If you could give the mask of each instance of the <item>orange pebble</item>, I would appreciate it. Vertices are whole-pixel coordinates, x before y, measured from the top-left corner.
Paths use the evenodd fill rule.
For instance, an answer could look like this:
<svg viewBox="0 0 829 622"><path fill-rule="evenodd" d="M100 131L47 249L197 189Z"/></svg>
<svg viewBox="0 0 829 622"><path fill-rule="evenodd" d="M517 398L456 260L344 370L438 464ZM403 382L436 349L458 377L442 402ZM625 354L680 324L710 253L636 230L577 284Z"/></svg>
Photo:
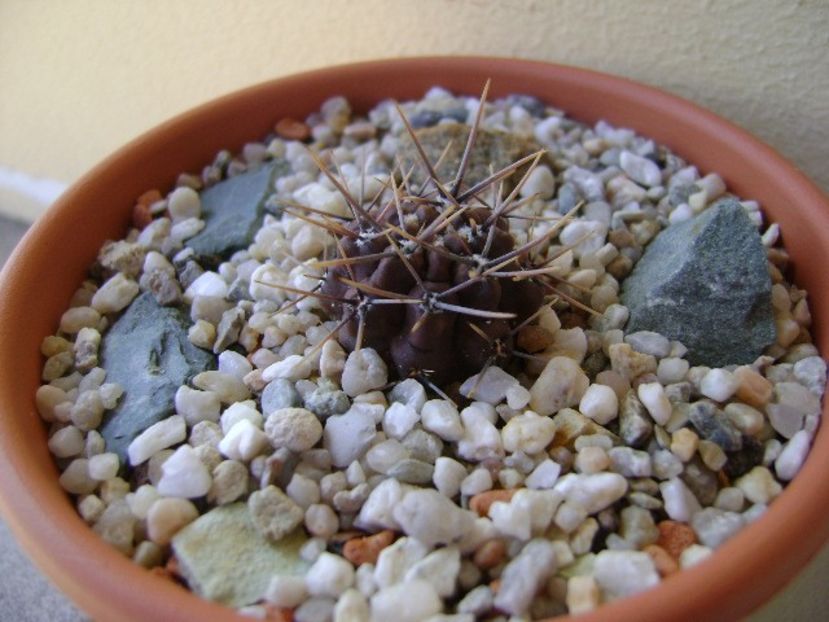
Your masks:
<svg viewBox="0 0 829 622"><path fill-rule="evenodd" d="M137 203L133 208L132 217L132 225L139 230L143 230L152 220L152 216L150 210L149 205Z"/></svg>
<svg viewBox="0 0 829 622"><path fill-rule="evenodd" d="M376 563L378 557L381 551L393 542L395 535L393 531L389 530L385 530L376 534L370 536L354 538L347 541L343 548L343 556L349 561L356 566L366 563Z"/></svg>
<svg viewBox="0 0 829 622"><path fill-rule="evenodd" d="M266 614L264 619L270 622L293 622L294 618L292 609L280 607L266 602L263 606L264 606Z"/></svg>
<svg viewBox="0 0 829 622"><path fill-rule="evenodd" d="M657 545L648 545L643 549L651 558L661 577L666 577L679 571L679 567L678 562L664 549Z"/></svg>
<svg viewBox="0 0 829 622"><path fill-rule="evenodd" d="M667 552L674 559L678 560L682 552L691 545L697 542L696 536L692 528L687 524L669 520L658 523L659 537L656 544Z"/></svg>
<svg viewBox="0 0 829 622"><path fill-rule="evenodd" d="M770 381L748 366L740 366L733 373L735 378L739 381L739 386L736 392L737 397L745 403L757 408L762 408L771 400L773 391L773 386Z"/></svg>
<svg viewBox="0 0 829 622"><path fill-rule="evenodd" d="M480 493L472 496L469 502L469 509L475 512L480 516L487 516L490 508L493 503L500 501L509 502L515 493L516 489L501 489L499 490L492 490Z"/></svg>
<svg viewBox="0 0 829 622"><path fill-rule="evenodd" d="M308 139L311 135L311 131L308 125L300 121L289 118L284 118L276 123L274 129L278 136L284 139L303 141Z"/></svg>
<svg viewBox="0 0 829 622"><path fill-rule="evenodd" d="M145 192L139 196L136 202L141 205L149 206L163 198L161 194L158 190L154 189Z"/></svg>
<svg viewBox="0 0 829 622"><path fill-rule="evenodd" d="M506 545L503 540L496 538L487 541L481 545L475 553L473 560L476 565L481 568L487 570L496 566L503 561L506 554Z"/></svg>

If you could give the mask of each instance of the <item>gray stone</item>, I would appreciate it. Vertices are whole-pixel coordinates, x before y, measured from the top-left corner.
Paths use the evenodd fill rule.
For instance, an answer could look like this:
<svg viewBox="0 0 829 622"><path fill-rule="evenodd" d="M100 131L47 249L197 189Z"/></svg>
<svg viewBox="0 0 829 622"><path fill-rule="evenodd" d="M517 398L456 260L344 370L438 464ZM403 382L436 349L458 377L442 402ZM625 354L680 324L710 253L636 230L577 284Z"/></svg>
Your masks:
<svg viewBox="0 0 829 622"><path fill-rule="evenodd" d="M691 220L670 226L656 237L623 285L622 301L630 310L630 319L626 331L651 330L681 342L688 348L687 358L691 364L715 367L753 362L776 337L771 304L771 285L765 252L757 230L736 200L724 199Z"/></svg>
<svg viewBox="0 0 829 622"><path fill-rule="evenodd" d="M273 183L275 178L289 171L290 165L282 159L265 165L256 170L238 175L218 183L204 191L201 196L202 217L206 224L203 230L188 240L186 244L205 262L212 265L236 251L246 248L253 240L254 235L261 225L264 213L264 203L273 192Z"/></svg>
<svg viewBox="0 0 829 622"><path fill-rule="evenodd" d="M241 331L245 324L245 311L238 307L234 307L224 312L217 327L217 333L216 340L214 344L213 352L217 354L221 353L237 341Z"/></svg>
<svg viewBox="0 0 829 622"><path fill-rule="evenodd" d="M725 414L714 403L707 400L702 400L692 403L688 410L688 418L701 437L718 445L724 450L730 452L739 450L742 446L742 435L733 425Z"/></svg>
<svg viewBox="0 0 829 622"><path fill-rule="evenodd" d="M323 383L321 378L319 387L308 394L304 400L304 406L322 419L335 415L343 414L350 408L351 402L347 394L343 391L337 389L333 389Z"/></svg>
<svg viewBox="0 0 829 622"><path fill-rule="evenodd" d="M122 463L127 464L126 448L133 439L151 425L173 414L175 392L193 376L216 366L213 355L194 346L187 338L188 318L179 309L159 306L150 293L144 293L137 298L104 336L101 346L101 366L107 371L107 381L120 384L125 391L116 408L107 415L100 431L106 442L107 451L114 452L120 456Z"/></svg>
<svg viewBox="0 0 829 622"><path fill-rule="evenodd" d="M388 471L387 476L397 479L398 481L410 484L425 484L431 482L434 470L434 466L426 462L419 460L408 458L400 461L396 464Z"/></svg>
<svg viewBox="0 0 829 622"><path fill-rule="evenodd" d="M269 383L262 392L261 399L261 409L265 417L278 409L302 406L303 401L300 395L296 389L293 382L283 378L278 378Z"/></svg>
<svg viewBox="0 0 829 622"><path fill-rule="evenodd" d="M172 542L172 546L179 563L181 573L193 591L202 597L234 607L245 606L261 599L273 574L302 575L309 565L300 558L299 551L307 539L303 530L299 529L274 544L264 539L253 525L245 503L235 503L211 510L177 533Z"/></svg>

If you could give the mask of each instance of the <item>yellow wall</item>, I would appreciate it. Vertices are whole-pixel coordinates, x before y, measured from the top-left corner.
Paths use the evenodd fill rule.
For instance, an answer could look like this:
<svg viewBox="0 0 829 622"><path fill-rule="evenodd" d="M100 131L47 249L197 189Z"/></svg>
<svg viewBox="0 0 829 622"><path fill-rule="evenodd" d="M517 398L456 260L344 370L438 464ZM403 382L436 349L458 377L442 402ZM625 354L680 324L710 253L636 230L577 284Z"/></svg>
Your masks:
<svg viewBox="0 0 829 622"><path fill-rule="evenodd" d="M0 0L0 210L32 218L44 208L22 184L8 182L14 172L68 183L119 145L168 117L222 93L269 78L336 63L381 57L433 54L489 54L551 60L611 72L656 85L697 102L742 125L788 156L825 189L829 186L829 6L828 0L636 0L278 0Z"/></svg>

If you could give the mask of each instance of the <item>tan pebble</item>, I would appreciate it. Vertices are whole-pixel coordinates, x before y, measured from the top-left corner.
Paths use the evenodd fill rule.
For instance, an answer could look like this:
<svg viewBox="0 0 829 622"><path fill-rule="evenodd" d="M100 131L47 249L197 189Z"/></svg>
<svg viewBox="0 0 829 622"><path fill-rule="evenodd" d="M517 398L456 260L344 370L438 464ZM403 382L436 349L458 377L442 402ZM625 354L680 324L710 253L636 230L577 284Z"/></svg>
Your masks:
<svg viewBox="0 0 829 622"><path fill-rule="evenodd" d="M284 118L276 123L274 129L278 136L284 139L302 141L306 140L310 137L311 131L308 125L300 121L289 118Z"/></svg>
<svg viewBox="0 0 829 622"><path fill-rule="evenodd" d="M501 539L496 538L487 541L482 544L475 553L473 559L475 565L482 569L488 570L496 566L502 562L506 554L506 543Z"/></svg>
<svg viewBox="0 0 829 622"><path fill-rule="evenodd" d="M629 275L633 266L632 260L628 257L624 255L619 255L611 261L606 267L606 271L617 280L620 280Z"/></svg>
<svg viewBox="0 0 829 622"><path fill-rule="evenodd" d="M570 614L575 615L588 612L598 607L600 600L600 590L594 578L590 575L583 575L570 578L567 582L567 588L566 601L568 608Z"/></svg>
<svg viewBox="0 0 829 622"><path fill-rule="evenodd" d="M347 541L343 548L343 556L355 566L359 566L366 563L375 564L381 551L388 546L394 541L395 535L393 531L389 530L385 530L373 535L359 538L354 538Z"/></svg>
<svg viewBox="0 0 829 622"><path fill-rule="evenodd" d="M519 348L529 353L536 353L545 349L553 343L554 335L547 329L537 325L530 325L525 327L518 333L517 340L517 344Z"/></svg>
<svg viewBox="0 0 829 622"><path fill-rule="evenodd" d="M500 501L509 502L512 498L516 491L515 489L499 489L497 490L492 490L480 493L471 497L469 503L469 509L481 516L487 516L490 508L493 503Z"/></svg>
<svg viewBox="0 0 829 622"><path fill-rule="evenodd" d="M678 562L663 548L654 544L644 546L643 551L649 555L655 566L657 571L663 578L678 572L679 568Z"/></svg>
<svg viewBox="0 0 829 622"><path fill-rule="evenodd" d="M610 370L605 370L598 373L595 379L595 383L608 386L613 389L617 397L620 403L624 399L631 387L630 382L617 372Z"/></svg>
<svg viewBox="0 0 829 622"><path fill-rule="evenodd" d="M657 369L657 363L655 358L651 355L637 352L627 343L618 343L609 346L609 355L612 369L628 380L632 380L644 374L655 373Z"/></svg>
<svg viewBox="0 0 829 622"><path fill-rule="evenodd" d="M760 408L766 405L771 399L773 391L773 386L771 382L760 374L748 366L740 366L732 373L739 383L736 393L737 398L743 402L752 406Z"/></svg>
<svg viewBox="0 0 829 622"><path fill-rule="evenodd" d="M139 203L134 206L132 214L132 225L137 229L142 230L152 222L152 216L148 205L143 205Z"/></svg>
<svg viewBox="0 0 829 622"><path fill-rule="evenodd" d="M682 428L673 433L671 440L670 447L671 452L681 460L686 463L692 458L696 451L699 443L699 436L689 428Z"/></svg>
<svg viewBox="0 0 829 622"><path fill-rule="evenodd" d="M685 549L697 542L696 536L693 530L689 525L675 521L666 520L656 524L659 531L659 536L655 544L662 548L672 557L677 560Z"/></svg>

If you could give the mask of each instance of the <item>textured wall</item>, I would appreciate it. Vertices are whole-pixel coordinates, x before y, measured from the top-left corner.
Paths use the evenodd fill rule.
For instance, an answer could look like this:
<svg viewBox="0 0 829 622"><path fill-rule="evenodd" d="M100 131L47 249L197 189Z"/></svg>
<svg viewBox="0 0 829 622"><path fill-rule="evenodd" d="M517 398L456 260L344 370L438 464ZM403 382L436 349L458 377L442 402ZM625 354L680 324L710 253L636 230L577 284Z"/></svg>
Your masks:
<svg viewBox="0 0 829 622"><path fill-rule="evenodd" d="M825 0L660 0L619 1L607 0L297 0L267 1L195 0L120 2L109 0L0 0L0 210L34 213L39 203L24 200L8 181L10 170L70 182L116 147L168 117L222 93L269 78L336 63L382 57L433 54L489 54L551 60L627 76L689 98L742 125L794 161L825 189L829 189L829 168L825 164L829 142L829 3Z"/></svg>

